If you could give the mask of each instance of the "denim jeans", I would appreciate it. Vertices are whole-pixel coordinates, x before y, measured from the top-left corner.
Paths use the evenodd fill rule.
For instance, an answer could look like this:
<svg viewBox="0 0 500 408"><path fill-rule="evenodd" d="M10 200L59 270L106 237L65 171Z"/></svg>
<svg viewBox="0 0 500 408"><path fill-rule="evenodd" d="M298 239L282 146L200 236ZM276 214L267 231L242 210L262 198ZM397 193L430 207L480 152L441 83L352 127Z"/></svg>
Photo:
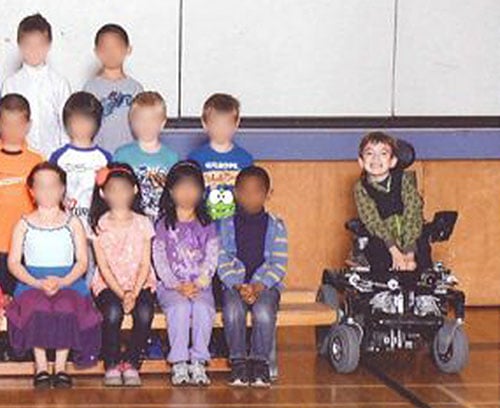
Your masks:
<svg viewBox="0 0 500 408"><path fill-rule="evenodd" d="M276 326L276 319L280 298L280 292L276 289L264 289L253 306L246 304L236 289L223 289L223 315L225 336L229 349L229 357L231 360L247 358L269 362L269 357L273 346ZM251 312L252 324L252 329L250 339L250 352L248 356L247 351L246 319L247 312Z"/></svg>

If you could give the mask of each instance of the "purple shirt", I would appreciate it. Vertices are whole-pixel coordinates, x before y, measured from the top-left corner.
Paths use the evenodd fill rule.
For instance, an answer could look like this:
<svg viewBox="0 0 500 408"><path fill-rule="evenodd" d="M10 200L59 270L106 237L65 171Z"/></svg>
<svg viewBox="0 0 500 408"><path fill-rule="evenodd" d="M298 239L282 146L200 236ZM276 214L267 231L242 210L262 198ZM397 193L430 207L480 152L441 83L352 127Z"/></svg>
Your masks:
<svg viewBox="0 0 500 408"><path fill-rule="evenodd" d="M153 259L156 272L159 279L159 288L174 289L182 283L193 282L203 288L210 286L217 267L219 246L215 224L204 226L197 220L189 222L178 222L175 229L167 229L163 218L156 224L156 234L153 244ZM157 295L161 296L161 290Z"/></svg>

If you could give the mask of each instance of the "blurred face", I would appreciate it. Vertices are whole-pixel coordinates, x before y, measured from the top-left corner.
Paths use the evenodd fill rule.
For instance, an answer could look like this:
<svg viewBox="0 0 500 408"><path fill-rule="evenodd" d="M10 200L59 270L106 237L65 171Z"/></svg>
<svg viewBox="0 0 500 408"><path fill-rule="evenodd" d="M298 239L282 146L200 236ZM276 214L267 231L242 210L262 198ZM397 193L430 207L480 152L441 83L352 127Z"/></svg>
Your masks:
<svg viewBox="0 0 500 408"><path fill-rule="evenodd" d="M124 178L112 177L101 190L101 195L112 210L125 210L131 208L136 194L137 194L137 187L133 186L128 180Z"/></svg>
<svg viewBox="0 0 500 408"><path fill-rule="evenodd" d="M266 189L266 187L262 180L258 177L250 176L243 179L243 181L235 188L236 201L245 211L251 214L257 213L263 209L269 193Z"/></svg>
<svg viewBox="0 0 500 408"><path fill-rule="evenodd" d="M45 63L50 49L51 44L47 34L39 31L33 31L22 35L19 42L19 49L24 63L33 66L38 66Z"/></svg>
<svg viewBox="0 0 500 408"><path fill-rule="evenodd" d="M202 122L204 130L208 133L210 140L218 144L223 144L231 142L236 131L237 131L239 124L239 120L236 115L236 112L218 112L212 109L208 114L206 120Z"/></svg>
<svg viewBox="0 0 500 408"><path fill-rule="evenodd" d="M202 200L203 193L194 179L187 178L178 182L171 191L172 197L177 207L187 210L194 210L198 204Z"/></svg>
<svg viewBox="0 0 500 408"><path fill-rule="evenodd" d="M26 135L28 134L30 126L30 121L28 121L24 113L19 111L3 111L0 117L0 133L2 140L5 144L13 144L20 145L24 143Z"/></svg>
<svg viewBox="0 0 500 408"><path fill-rule="evenodd" d="M397 159L394 155L390 146L382 143L369 143L364 149L361 156L358 160L360 167L366 171L371 177L381 178L387 176L390 170L395 167L397 163Z"/></svg>
<svg viewBox="0 0 500 408"><path fill-rule="evenodd" d="M161 106L142 107L136 106L130 114L130 123L132 131L138 140L144 142L151 142L159 140L161 132L166 124L166 118L163 110Z"/></svg>
<svg viewBox="0 0 500 408"><path fill-rule="evenodd" d="M71 139L74 141L78 141L90 143L91 142L96 131L97 126L93 119L85 115L79 114L74 114L69 118L68 123L67 130Z"/></svg>
<svg viewBox="0 0 500 408"><path fill-rule="evenodd" d="M109 32L101 35L97 46L95 50L97 56L105 68L112 69L118 69L122 68L124 61L131 51L131 49L118 34Z"/></svg>
<svg viewBox="0 0 500 408"><path fill-rule="evenodd" d="M60 203L63 201L65 193L65 188L56 172L52 170L42 170L37 172L34 178L33 186L30 191L32 196L38 207L49 208L59 207Z"/></svg>

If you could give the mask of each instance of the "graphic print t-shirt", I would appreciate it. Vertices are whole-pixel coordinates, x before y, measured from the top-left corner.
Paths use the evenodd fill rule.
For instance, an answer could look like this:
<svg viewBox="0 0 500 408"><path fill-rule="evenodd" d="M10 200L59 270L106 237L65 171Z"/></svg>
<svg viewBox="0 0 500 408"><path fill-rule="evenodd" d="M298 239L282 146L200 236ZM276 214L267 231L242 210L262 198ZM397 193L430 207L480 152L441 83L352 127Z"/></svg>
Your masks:
<svg viewBox="0 0 500 408"><path fill-rule="evenodd" d="M134 140L129 125L128 115L131 103L133 99L138 93L143 91L142 85L134 79L128 77L118 80L110 80L100 77L95 77L86 83L84 87L84 91L94 94L100 101L103 107L103 120L100 130L95 139L96 144L113 154L119 147Z"/></svg>
<svg viewBox="0 0 500 408"><path fill-rule="evenodd" d="M23 214L27 214L33 210L33 204L26 185L26 179L32 168L43 160L41 155L25 147L16 152L12 152L4 150L0 141L0 252L7 253L9 250L13 228Z"/></svg>
<svg viewBox="0 0 500 408"><path fill-rule="evenodd" d="M50 162L58 165L67 173L67 185L65 205L67 209L80 218L86 228L88 228L88 218L93 190L95 182L95 177L98 170L106 166L112 159L111 154L98 146L94 146L89 148L81 148L68 144L54 152L50 158Z"/></svg>
<svg viewBox="0 0 500 408"><path fill-rule="evenodd" d="M159 201L161 197L169 169L178 161L178 154L162 144L160 149L154 153L143 151L137 142L133 142L118 149L114 156L114 161L128 164L132 166L140 184L144 211L152 220L156 220L159 208Z"/></svg>
<svg viewBox="0 0 500 408"><path fill-rule="evenodd" d="M206 185L206 192L207 206L212 219L216 220L228 217L234 214L235 210L234 190L234 186L238 173L243 169L253 164L253 158L247 151L235 144L230 151L223 153L217 152L208 144L207 144L189 154L189 158L199 163L202 168Z"/></svg>

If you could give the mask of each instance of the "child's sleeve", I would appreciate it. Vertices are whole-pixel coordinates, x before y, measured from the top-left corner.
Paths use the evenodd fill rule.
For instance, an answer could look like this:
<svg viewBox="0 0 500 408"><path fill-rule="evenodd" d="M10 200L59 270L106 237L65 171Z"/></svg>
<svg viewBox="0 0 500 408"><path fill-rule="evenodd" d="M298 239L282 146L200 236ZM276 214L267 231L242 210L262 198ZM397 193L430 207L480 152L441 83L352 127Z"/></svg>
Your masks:
<svg viewBox="0 0 500 408"><path fill-rule="evenodd" d="M376 204L363 187L359 181L354 188L355 205L356 204L358 215L360 219L371 235L376 236L383 240L388 249L396 244L396 243L390 231L379 215Z"/></svg>
<svg viewBox="0 0 500 408"><path fill-rule="evenodd" d="M59 142L61 146L69 142L69 138L66 132L63 119L63 112L64 106L66 102L71 94L71 91L69 83L66 79L63 78L60 85L58 95L57 107L59 115L59 125L61 130Z"/></svg>
<svg viewBox="0 0 500 408"><path fill-rule="evenodd" d="M402 248L403 252L416 252L417 248L417 244L416 243L422 232L423 224L423 201L418 191L412 174L404 173L402 180L402 199L404 204L403 221L404 228L403 233L403 242L404 248Z"/></svg>
<svg viewBox="0 0 500 408"><path fill-rule="evenodd" d="M153 264L157 275L159 279L165 287L171 289L175 289L180 283L178 279L174 275L169 262L166 251L166 241L157 237L153 241L152 252Z"/></svg>
<svg viewBox="0 0 500 408"><path fill-rule="evenodd" d="M205 250L205 255L200 265L200 275L196 282L200 287L205 288L211 284L213 276L214 276L217 268L219 252L219 241L214 223L207 227L211 229L206 243Z"/></svg>
<svg viewBox="0 0 500 408"><path fill-rule="evenodd" d="M272 244L269 258L256 270L252 278L252 283L259 282L263 284L269 289L282 282L287 272L288 256L288 240L286 227L282 220L276 220L276 232Z"/></svg>
<svg viewBox="0 0 500 408"><path fill-rule="evenodd" d="M228 247L226 234L228 234L228 225L227 219L222 219L220 226L220 244L218 258L218 263L217 274L224 285L228 288L232 288L236 285L244 283L245 273L245 267L243 264Z"/></svg>

